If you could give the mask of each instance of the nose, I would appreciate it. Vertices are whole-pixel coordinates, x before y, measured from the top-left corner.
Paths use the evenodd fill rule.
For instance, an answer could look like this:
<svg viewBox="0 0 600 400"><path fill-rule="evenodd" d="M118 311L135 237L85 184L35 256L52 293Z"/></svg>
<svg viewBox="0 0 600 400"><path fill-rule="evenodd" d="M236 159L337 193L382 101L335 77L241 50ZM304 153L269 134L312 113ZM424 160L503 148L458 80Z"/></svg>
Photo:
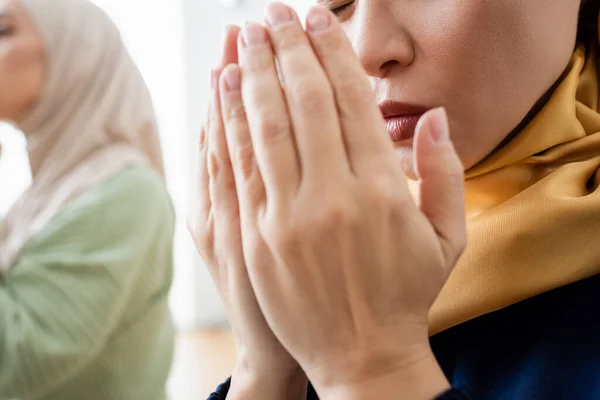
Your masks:
<svg viewBox="0 0 600 400"><path fill-rule="evenodd" d="M394 2L384 1L367 1L359 3L352 19L346 29L355 51L368 75L377 78L384 78L394 70L403 69L412 64L415 57L415 51L413 41L406 27L402 22L402 16L389 5Z"/></svg>

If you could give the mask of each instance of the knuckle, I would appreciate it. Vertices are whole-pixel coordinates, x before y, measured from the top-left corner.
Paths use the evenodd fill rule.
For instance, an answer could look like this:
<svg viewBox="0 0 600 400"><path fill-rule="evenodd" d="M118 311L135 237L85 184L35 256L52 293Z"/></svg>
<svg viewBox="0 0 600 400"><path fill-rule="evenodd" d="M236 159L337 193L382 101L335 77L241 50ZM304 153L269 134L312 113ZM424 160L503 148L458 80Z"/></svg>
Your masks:
<svg viewBox="0 0 600 400"><path fill-rule="evenodd" d="M293 248L298 241L298 234L291 224L285 224L280 220L273 220L269 218L264 220L262 224L261 233L266 243L282 252L286 252L287 249Z"/></svg>
<svg viewBox="0 0 600 400"><path fill-rule="evenodd" d="M221 169L221 164L217 156L214 152L215 151L211 150L208 155L207 166L208 175L210 180L213 181L217 179L220 173Z"/></svg>
<svg viewBox="0 0 600 400"><path fill-rule="evenodd" d="M295 24L286 24L276 29L272 29L271 38L274 47L278 53L292 51L303 45L309 46L304 32Z"/></svg>
<svg viewBox="0 0 600 400"><path fill-rule="evenodd" d="M258 128L260 136L262 140L265 144L270 145L278 143L282 138L286 137L289 133L289 127L288 123L284 120L280 118L274 117L269 116L269 113L265 113L266 115L259 120L258 124Z"/></svg>
<svg viewBox="0 0 600 400"><path fill-rule="evenodd" d="M351 207L346 204L335 204L337 205L331 206L327 209L325 214L322 218L322 225L327 230L337 230L341 228L350 227L355 226L358 220L358 213L355 207Z"/></svg>
<svg viewBox="0 0 600 400"><path fill-rule="evenodd" d="M306 219L306 223L307 229L311 235L315 227L324 234L330 234L337 231L341 231L355 227L359 224L360 214L359 208L354 201L348 200L348 197L337 196L325 201L325 205L321 200L320 205L308 208L315 217ZM315 214L314 210L321 210Z"/></svg>
<svg viewBox="0 0 600 400"><path fill-rule="evenodd" d="M357 204L340 196L326 201L324 205L323 201L310 201L294 207L294 212L281 212L275 211L263 221L261 231L266 243L275 248L280 252L289 255L296 254L309 243L314 243L323 239L346 234L355 231L359 227L361 214Z"/></svg>
<svg viewBox="0 0 600 400"><path fill-rule="evenodd" d="M351 52L351 47L348 43L348 37L343 34L343 32L337 30L333 30L328 32L329 33L319 35L319 39L315 41L317 46L320 48L320 52L324 54L329 54L333 57L342 57L342 58L354 56L354 53ZM347 49L347 54L343 51Z"/></svg>
<svg viewBox="0 0 600 400"><path fill-rule="evenodd" d="M365 184L361 191L366 200L368 207L374 207L390 209L403 209L412 199L408 191L403 195L401 191L399 191L396 185L387 178L374 178Z"/></svg>
<svg viewBox="0 0 600 400"><path fill-rule="evenodd" d="M209 105L209 112L207 118L207 122L206 126L208 131L214 130L214 129L219 127L221 123L222 118L221 113L221 108L219 103L214 98Z"/></svg>
<svg viewBox="0 0 600 400"><path fill-rule="evenodd" d="M272 227L268 234L268 242L272 243L277 248L283 253L289 253L294 249L298 248L299 246L301 235L299 235L297 230L293 228L289 225L278 224Z"/></svg>
<svg viewBox="0 0 600 400"><path fill-rule="evenodd" d="M188 231L190 232L200 256L208 263L212 263L214 260L214 249L215 241L213 231L207 223L199 221L197 217L192 214L188 217L187 222Z"/></svg>
<svg viewBox="0 0 600 400"><path fill-rule="evenodd" d="M371 92L365 88L364 82L352 77L345 78L341 78L335 85L336 99L337 99L338 107L343 118L355 119L363 115L363 111L374 102L370 102Z"/></svg>
<svg viewBox="0 0 600 400"><path fill-rule="evenodd" d="M208 122L207 126L208 128L208 132L214 132L216 128L217 129L218 129L221 121L221 116L216 112L211 112L208 118Z"/></svg>
<svg viewBox="0 0 600 400"><path fill-rule="evenodd" d="M301 239L301 231L294 214L289 212L289 208L285 207L281 204L277 204L271 203L260 219L259 225L261 234L266 242L275 248L286 251L298 245Z"/></svg>
<svg viewBox="0 0 600 400"><path fill-rule="evenodd" d="M236 185L233 173L229 172L229 173L223 175L225 175L222 180L223 190L223 194L226 196L231 196L235 195L236 189Z"/></svg>
<svg viewBox="0 0 600 400"><path fill-rule="evenodd" d="M228 153L223 155L223 161L219 161L216 155L212 156L209 160L208 166L209 178L209 183L208 188L213 210L219 213L225 212L229 212L231 208L230 199L236 195L236 185L229 154Z"/></svg>
<svg viewBox="0 0 600 400"><path fill-rule="evenodd" d="M272 68L273 62L272 54L268 54L271 52L265 52L264 49L256 48L247 48L243 63L244 75L247 77L252 74L259 74L269 70Z"/></svg>
<svg viewBox="0 0 600 400"><path fill-rule="evenodd" d="M198 141L198 148L201 155L206 149L206 129L203 127L202 127L199 134Z"/></svg>
<svg viewBox="0 0 600 400"><path fill-rule="evenodd" d="M245 124L247 120L246 111L241 99L237 99L231 102L227 108L226 113L226 119L232 124Z"/></svg>
<svg viewBox="0 0 600 400"><path fill-rule="evenodd" d="M239 143L234 147L233 152L232 162L235 169L237 169L240 175L243 179L247 179L251 176L253 171L255 167L255 157L253 148L251 143L247 142L243 143Z"/></svg>
<svg viewBox="0 0 600 400"><path fill-rule="evenodd" d="M296 102L295 106L308 113L315 114L320 114L327 110L329 106L333 103L333 94L328 84L322 84L314 79L300 79L293 88L292 96L296 98Z"/></svg>

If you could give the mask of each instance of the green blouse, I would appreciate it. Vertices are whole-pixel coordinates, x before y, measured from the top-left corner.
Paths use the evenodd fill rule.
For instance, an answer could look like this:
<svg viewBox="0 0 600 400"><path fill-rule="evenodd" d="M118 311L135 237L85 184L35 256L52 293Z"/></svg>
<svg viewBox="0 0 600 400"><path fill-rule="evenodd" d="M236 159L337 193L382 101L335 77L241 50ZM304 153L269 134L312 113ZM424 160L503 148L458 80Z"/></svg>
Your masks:
<svg viewBox="0 0 600 400"><path fill-rule="evenodd" d="M128 167L101 185L67 206L38 234L32 239L8 274L0 280L0 400L101 400L152 400L165 399L165 384L169 373L173 351L174 333L168 308L168 295L173 273L172 253L174 228L174 213L163 180L148 167Z"/></svg>

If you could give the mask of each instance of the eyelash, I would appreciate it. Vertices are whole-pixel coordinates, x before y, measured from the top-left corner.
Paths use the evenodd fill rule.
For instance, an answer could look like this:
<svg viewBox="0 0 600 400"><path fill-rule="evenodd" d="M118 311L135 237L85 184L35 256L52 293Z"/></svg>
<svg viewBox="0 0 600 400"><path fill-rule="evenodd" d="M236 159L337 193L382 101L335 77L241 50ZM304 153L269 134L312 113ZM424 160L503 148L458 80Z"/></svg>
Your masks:
<svg viewBox="0 0 600 400"><path fill-rule="evenodd" d="M350 2L337 7L331 9L331 12L336 15L338 15L343 11L354 3L354 1L352 1Z"/></svg>

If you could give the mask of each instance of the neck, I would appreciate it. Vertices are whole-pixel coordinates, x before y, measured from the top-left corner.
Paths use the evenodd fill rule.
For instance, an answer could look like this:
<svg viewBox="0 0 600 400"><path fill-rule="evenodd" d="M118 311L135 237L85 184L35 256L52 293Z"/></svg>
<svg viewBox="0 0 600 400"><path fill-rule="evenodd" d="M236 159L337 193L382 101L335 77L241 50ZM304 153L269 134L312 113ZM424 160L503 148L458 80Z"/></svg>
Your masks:
<svg viewBox="0 0 600 400"><path fill-rule="evenodd" d="M500 143L486 158L502 149L516 137L538 114L548 102L555 91L568 74L569 70L569 66L568 65L559 78L538 100L530 110L526 116Z"/></svg>

